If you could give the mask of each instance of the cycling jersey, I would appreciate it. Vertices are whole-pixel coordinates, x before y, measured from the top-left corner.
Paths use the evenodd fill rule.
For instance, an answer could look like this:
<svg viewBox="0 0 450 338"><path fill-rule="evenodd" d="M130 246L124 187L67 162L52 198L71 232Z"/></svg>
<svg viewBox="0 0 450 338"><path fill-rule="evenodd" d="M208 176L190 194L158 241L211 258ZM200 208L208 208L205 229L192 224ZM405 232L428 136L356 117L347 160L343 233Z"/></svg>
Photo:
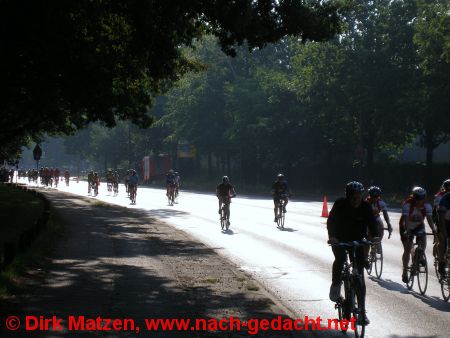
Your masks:
<svg viewBox="0 0 450 338"><path fill-rule="evenodd" d="M166 179L166 185L175 185L176 183L176 176L173 174L167 174Z"/></svg>
<svg viewBox="0 0 450 338"><path fill-rule="evenodd" d="M228 183L221 183L216 187L217 195L220 198L229 197L233 195L234 193L234 187L232 184Z"/></svg>
<svg viewBox="0 0 450 338"><path fill-rule="evenodd" d="M427 216L432 216L432 208L429 203L425 203L421 206L416 203L407 200L402 207L402 215L405 219L406 229L411 230L415 229L420 226L424 225L424 221Z"/></svg>
<svg viewBox="0 0 450 338"><path fill-rule="evenodd" d="M375 237L379 237L377 222L373 214L372 209L369 203L365 201L362 201L359 207L355 208L351 206L347 198L339 198L334 204L330 212L327 222L327 226L329 238L333 237L341 241L346 241L361 240L367 236L368 230Z"/></svg>
<svg viewBox="0 0 450 338"><path fill-rule="evenodd" d="M450 192L447 192L446 194L441 197L439 204L439 211L444 212L444 218L447 223L449 223L450 221Z"/></svg>
<svg viewBox="0 0 450 338"><path fill-rule="evenodd" d="M434 197L433 207L437 208L438 206L439 208L440 201L442 198L446 193L446 191L444 190L437 192L436 195Z"/></svg>
<svg viewBox="0 0 450 338"><path fill-rule="evenodd" d="M385 202L383 200L379 199L374 199L373 201L370 197L365 200L371 205L373 213L375 217L380 217L380 213L383 212L387 211L387 206Z"/></svg>
<svg viewBox="0 0 450 338"><path fill-rule="evenodd" d="M277 195L288 194L289 190L289 189L288 185L286 181L275 181L272 186L272 190L276 196Z"/></svg>
<svg viewBox="0 0 450 338"><path fill-rule="evenodd" d="M138 176L136 175L132 175L129 177L128 184L131 185L137 185L138 183Z"/></svg>

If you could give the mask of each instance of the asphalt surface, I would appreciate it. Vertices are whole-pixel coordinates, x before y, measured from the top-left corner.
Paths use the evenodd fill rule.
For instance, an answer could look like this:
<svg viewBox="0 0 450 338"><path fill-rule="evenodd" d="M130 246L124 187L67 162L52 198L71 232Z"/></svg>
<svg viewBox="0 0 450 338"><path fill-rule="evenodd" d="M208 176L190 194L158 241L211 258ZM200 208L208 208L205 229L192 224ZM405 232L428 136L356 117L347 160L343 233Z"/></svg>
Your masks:
<svg viewBox="0 0 450 338"><path fill-rule="evenodd" d="M140 210L151 216L159 218L190 234L232 261L243 271L248 272L262 284L297 316L320 317L324 319L337 317L333 305L328 297L333 257L330 249L327 245L326 219L321 218L322 203L312 202L290 202L287 207L286 222L284 231L278 230L273 220L272 200L241 197L234 198L231 207L231 227L229 232L220 231L217 198L212 195L181 191L178 204L168 207L164 190L138 187L137 205L131 205L121 184L118 197L106 192L106 184L103 183L96 199ZM395 212L390 213L394 231L392 238L383 240L384 260L383 274L380 280L372 277L367 277L367 311L371 322L366 331L367 337L450 337L450 326L449 321L450 303L445 303L441 297L440 286L435 276L431 254L432 240L430 236L427 249L429 275L428 288L425 296L419 295L416 282L412 291L409 291L401 280L401 262L402 248L397 227L399 214ZM85 182L71 182L69 187L60 186L61 190L87 196L87 186ZM336 337L336 332L322 334Z"/></svg>

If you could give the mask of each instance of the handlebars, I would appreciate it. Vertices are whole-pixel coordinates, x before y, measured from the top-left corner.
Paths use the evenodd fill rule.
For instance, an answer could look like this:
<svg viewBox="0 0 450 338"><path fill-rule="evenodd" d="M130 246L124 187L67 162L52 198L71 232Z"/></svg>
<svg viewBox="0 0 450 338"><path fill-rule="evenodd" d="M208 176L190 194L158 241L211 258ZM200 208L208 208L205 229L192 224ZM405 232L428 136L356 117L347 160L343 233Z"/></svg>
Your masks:
<svg viewBox="0 0 450 338"><path fill-rule="evenodd" d="M346 242L328 243L328 244L333 247L350 247L369 246L376 242L374 242L364 239L365 240L355 241Z"/></svg>

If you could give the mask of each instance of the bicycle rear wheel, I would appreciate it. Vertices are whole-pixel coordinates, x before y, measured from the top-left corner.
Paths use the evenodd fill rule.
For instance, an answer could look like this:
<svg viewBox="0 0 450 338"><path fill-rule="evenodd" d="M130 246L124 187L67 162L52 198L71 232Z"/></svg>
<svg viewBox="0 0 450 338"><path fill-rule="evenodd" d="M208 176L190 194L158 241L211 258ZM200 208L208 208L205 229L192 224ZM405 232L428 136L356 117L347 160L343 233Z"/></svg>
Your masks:
<svg viewBox="0 0 450 338"><path fill-rule="evenodd" d="M417 268L417 277L419 290L422 295L424 295L427 289L428 279L428 272L426 256L423 250L422 250L418 248L416 250L416 255L415 255L417 260L416 264Z"/></svg>
<svg viewBox="0 0 450 338"><path fill-rule="evenodd" d="M377 246L375 254L375 263L374 261L375 269L375 273L377 277L377 278L381 278L383 266L383 254L381 241Z"/></svg>

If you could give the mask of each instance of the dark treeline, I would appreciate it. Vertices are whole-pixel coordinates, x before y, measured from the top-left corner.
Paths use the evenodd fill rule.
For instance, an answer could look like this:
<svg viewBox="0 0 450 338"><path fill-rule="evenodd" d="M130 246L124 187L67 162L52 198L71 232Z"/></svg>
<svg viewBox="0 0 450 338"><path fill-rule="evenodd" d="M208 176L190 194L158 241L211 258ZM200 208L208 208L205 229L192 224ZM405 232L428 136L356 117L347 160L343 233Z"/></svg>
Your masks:
<svg viewBox="0 0 450 338"><path fill-rule="evenodd" d="M171 153L177 166L187 174L213 178L226 173L243 185L267 184L277 172L284 172L295 186L316 190L340 188L347 179L358 178L369 184L377 183L392 191L403 191L413 184L422 184L434 189L449 167L433 165L433 151L448 140L450 128L450 51L448 41L450 34L449 1L401 1L379 0L360 4L346 17L347 31L330 41L302 43L294 38L288 38L251 53L244 47L238 49L236 58L224 56L215 37L207 36L184 51L185 58L200 60L205 70L185 75L168 94L158 99L151 113L157 119L150 129L141 129L124 123L111 130L94 125L66 141L70 151L96 160L102 166L120 166L128 162L137 164L145 154ZM417 139L426 150L426 161L422 164L401 164L396 161L396 154ZM186 140L196 146L197 158L176 160L176 148L178 140Z"/></svg>

